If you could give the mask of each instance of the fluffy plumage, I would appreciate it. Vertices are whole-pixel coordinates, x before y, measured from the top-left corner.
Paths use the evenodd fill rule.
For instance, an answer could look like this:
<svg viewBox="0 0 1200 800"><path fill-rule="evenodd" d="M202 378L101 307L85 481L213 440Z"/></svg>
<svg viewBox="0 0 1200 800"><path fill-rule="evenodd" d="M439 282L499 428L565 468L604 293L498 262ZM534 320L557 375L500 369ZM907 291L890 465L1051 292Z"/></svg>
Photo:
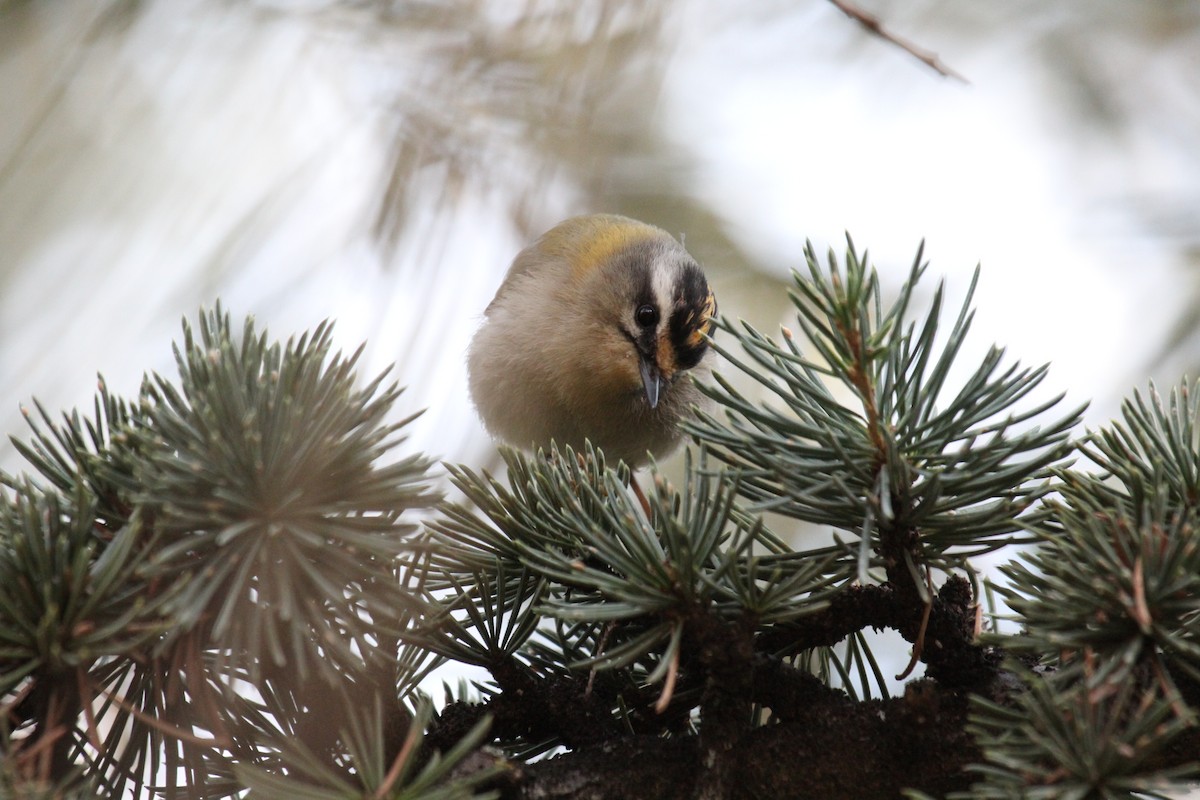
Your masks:
<svg viewBox="0 0 1200 800"><path fill-rule="evenodd" d="M518 254L485 314L485 320L471 344L468 359L471 395L490 433L519 447L547 446L551 440L579 448L587 438L610 458L637 466L647 461L647 452L660 457L675 449L681 436L676 423L703 399L690 377L706 371L707 340L716 312L715 301L702 271L685 249L663 229L616 215L589 215L565 220Z"/></svg>

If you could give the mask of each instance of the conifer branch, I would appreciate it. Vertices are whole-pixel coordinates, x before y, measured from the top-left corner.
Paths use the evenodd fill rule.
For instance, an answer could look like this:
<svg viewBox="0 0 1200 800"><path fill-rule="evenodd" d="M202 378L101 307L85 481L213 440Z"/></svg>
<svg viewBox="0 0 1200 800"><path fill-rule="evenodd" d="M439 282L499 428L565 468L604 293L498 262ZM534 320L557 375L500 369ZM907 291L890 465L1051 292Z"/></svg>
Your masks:
<svg viewBox="0 0 1200 800"><path fill-rule="evenodd" d="M464 502L444 504L424 527L410 517L433 501L422 456L390 457L404 426L389 415L401 391L382 376L359 387L354 361L333 353L328 326L278 345L248 322L237 333L221 309L201 316L176 349L179 379L150 376L135 403L99 391L92 418L31 413L32 439L18 444L36 476L3 476L0 517L0 791L114 795L155 791L182 796L398 796L428 800L492 795L574 797L583 780L601 796L670 798L766 796L894 796L909 790L963 798L999 798L1046 791L1141 791L1194 774L1200 689L1199 404L1191 387L1132 396L1120 421L1073 442L1080 412L1035 396L1048 372L1011 364L993 347L959 379L975 286L946 324L941 285L918 314L915 287L927 269L919 253L895 298L887 299L875 271L850 242L844 258L819 263L811 247L792 291L798 330L775 339L724 319L713 347L768 393L763 401L718 374L705 390L715 404L687 426L697 441L676 487L651 467L645 508L629 489L630 471L592 448L505 455L504 477L448 465ZM1022 631L982 636L974 557L1020 543L1034 543L988 589L1005 600ZM925 673L894 698L867 632L889 628L911 643ZM487 677L451 690L440 713L418 687L446 659L486 669ZM833 545L797 549L772 528L776 514L834 528Z"/></svg>

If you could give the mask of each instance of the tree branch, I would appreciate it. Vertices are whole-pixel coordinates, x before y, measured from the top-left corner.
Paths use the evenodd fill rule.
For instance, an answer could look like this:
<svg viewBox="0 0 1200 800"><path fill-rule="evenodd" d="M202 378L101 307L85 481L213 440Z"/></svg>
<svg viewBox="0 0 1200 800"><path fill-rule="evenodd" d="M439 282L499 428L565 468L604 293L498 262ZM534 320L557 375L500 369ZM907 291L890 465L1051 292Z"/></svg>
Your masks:
<svg viewBox="0 0 1200 800"><path fill-rule="evenodd" d="M848 0L828 0L831 4L872 34L902 49L941 75L958 80L965 84L971 83L965 77L945 64L937 54L919 47L913 43L890 32L877 17L867 12Z"/></svg>
<svg viewBox="0 0 1200 800"><path fill-rule="evenodd" d="M832 597L826 610L793 621L764 628L755 639L758 652L783 656L793 655L815 647L831 647L855 632L868 628L897 630L907 641L913 642L917 637L922 606L915 592L901 592L893 582L878 585L852 586ZM950 577L934 598L926 634L926 643L920 659L928 665L928 674L949 686L975 685L989 681L999 667L1000 653L974 642L974 616L969 584L961 577Z"/></svg>

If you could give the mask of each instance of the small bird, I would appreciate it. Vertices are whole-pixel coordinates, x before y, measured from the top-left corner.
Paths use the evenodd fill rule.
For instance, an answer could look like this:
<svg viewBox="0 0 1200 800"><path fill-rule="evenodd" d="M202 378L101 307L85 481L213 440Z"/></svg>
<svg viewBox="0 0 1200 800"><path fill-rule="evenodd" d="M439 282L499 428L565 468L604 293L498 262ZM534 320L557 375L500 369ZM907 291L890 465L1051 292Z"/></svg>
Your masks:
<svg viewBox="0 0 1200 800"><path fill-rule="evenodd" d="M468 361L470 393L486 427L496 437L519 447L547 446L552 441L580 450L586 438L611 460L621 459L633 468L674 451L682 436L677 423L704 399L688 375L705 374L708 337L715 325L716 301L702 270L679 242L657 227L621 216L598 214L570 218L555 226L516 256L469 348Z"/></svg>

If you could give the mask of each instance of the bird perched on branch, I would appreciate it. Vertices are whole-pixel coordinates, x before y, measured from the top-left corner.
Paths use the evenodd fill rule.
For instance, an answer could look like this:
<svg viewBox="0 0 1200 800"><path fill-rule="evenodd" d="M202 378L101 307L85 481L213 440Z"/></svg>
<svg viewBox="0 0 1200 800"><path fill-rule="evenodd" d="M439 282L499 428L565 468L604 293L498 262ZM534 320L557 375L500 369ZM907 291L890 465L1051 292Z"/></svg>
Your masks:
<svg viewBox="0 0 1200 800"><path fill-rule="evenodd" d="M551 441L580 449L587 438L610 459L620 459L634 467L673 451L683 436L677 424L702 397L690 377L702 372L716 313L716 300L700 267L679 242L659 228L622 216L599 214L571 218L557 225L517 255L470 346L468 360L470 393L487 429L496 437L521 447L547 446Z"/></svg>

